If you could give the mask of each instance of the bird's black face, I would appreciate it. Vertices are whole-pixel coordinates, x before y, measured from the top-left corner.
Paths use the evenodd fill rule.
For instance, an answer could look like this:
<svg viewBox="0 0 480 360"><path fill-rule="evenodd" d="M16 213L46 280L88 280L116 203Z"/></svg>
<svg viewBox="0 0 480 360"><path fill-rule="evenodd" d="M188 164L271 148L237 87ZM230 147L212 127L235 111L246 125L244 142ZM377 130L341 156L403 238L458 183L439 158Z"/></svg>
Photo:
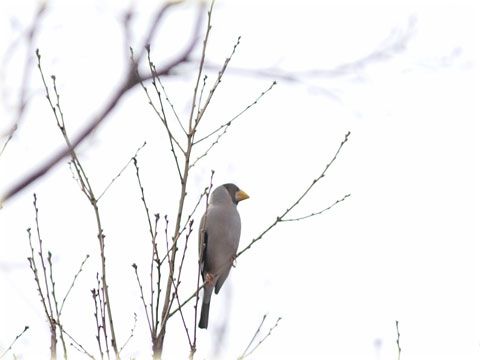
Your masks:
<svg viewBox="0 0 480 360"><path fill-rule="evenodd" d="M227 191L231 197L232 201L235 205L237 205L239 201L236 196L237 192L240 190L236 185L230 183L222 185Z"/></svg>

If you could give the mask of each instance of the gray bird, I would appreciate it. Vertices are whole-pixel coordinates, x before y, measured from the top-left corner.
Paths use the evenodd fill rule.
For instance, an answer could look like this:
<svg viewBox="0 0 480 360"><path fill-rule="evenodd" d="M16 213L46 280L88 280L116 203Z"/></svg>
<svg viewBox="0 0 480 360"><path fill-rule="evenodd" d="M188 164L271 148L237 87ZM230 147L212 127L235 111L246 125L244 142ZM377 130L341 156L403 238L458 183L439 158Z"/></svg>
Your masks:
<svg viewBox="0 0 480 360"><path fill-rule="evenodd" d="M241 222L237 207L237 203L250 197L246 193L233 184L225 184L218 187L213 191L206 211L202 218L199 231L199 247L202 277L205 283L200 320L198 327L206 329L208 325L210 302L214 288L217 295L228 275L236 255L239 243L241 230Z"/></svg>

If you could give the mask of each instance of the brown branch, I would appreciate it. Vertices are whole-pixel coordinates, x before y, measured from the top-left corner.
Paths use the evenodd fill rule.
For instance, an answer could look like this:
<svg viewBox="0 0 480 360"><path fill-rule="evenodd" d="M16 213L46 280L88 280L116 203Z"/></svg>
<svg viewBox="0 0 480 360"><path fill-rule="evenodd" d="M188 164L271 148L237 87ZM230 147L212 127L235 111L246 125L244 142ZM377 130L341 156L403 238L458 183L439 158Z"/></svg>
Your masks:
<svg viewBox="0 0 480 360"><path fill-rule="evenodd" d="M45 264L43 248L43 242L40 233L40 229L38 215L37 198L35 193L33 203L35 211L35 218L37 237L39 245L38 257L40 258L42 272L45 290L42 289L41 282L38 275L38 268L35 261L34 247L31 241L31 236L30 229L26 229L29 235L29 240L31 252L31 256L29 259L30 267L34 274L34 278L37 285L37 289L40 295L42 304L49 324L50 332L50 359L56 359L57 348L56 329L57 324L55 320L54 314L51 302L49 286L47 276L47 272ZM53 279L52 280L52 286L54 286ZM51 256L49 251L49 257ZM52 290L53 294L54 290Z"/></svg>
<svg viewBox="0 0 480 360"><path fill-rule="evenodd" d="M196 107L197 96L198 88L203 70L203 66L205 61L206 49L211 28L211 19L214 2L214 0L212 0L210 8L208 12L208 19L207 28L203 42L202 51L201 57L200 57L198 73L197 78L194 89L190 115L189 118L189 133L193 132L192 131L192 123L194 111Z"/></svg>
<svg viewBox="0 0 480 360"><path fill-rule="evenodd" d="M297 221L303 220L311 217L319 215L329 210L339 203L343 201L347 198L351 196L351 194L346 194L344 197L338 200L337 200L332 204L326 208L318 212L313 213L308 215L296 218L287 219L283 219L281 220L282 222Z"/></svg>
<svg viewBox="0 0 480 360"><path fill-rule="evenodd" d="M130 334L129 336L122 347L120 348L119 352L121 353L122 351L133 337L134 336L134 332L136 328L137 322L137 315L138 314L134 313L134 324L131 330L130 329Z"/></svg>
<svg viewBox="0 0 480 360"><path fill-rule="evenodd" d="M145 312L147 320L147 322L149 326L150 333L153 334L153 327L152 329L153 321L150 317L148 311L148 309L144 295L143 289L138 273L138 267L135 263L131 265L134 269L136 277L137 282L139 287L141 300L144 307Z"/></svg>
<svg viewBox="0 0 480 360"><path fill-rule="evenodd" d="M208 37L211 27L211 17L214 0L212 1L208 12L207 29L202 50L202 59L199 66L198 75L194 91L187 135L187 143L183 173L182 178L179 202L173 239L173 243L177 242L180 235L184 205L187 192L187 184L190 166L191 155L195 133L195 128L198 122L193 126L192 121L195 107L198 88L203 66ZM162 311L162 321L160 331L153 343L153 359L161 359L166 331L167 322L172 304L171 295L173 284L173 280L175 268L175 261L178 248L174 247L171 254L171 260L170 273L168 277L165 293Z"/></svg>
<svg viewBox="0 0 480 360"><path fill-rule="evenodd" d="M152 74L144 74L136 77L133 65L126 72L123 81L112 94L104 106L88 123L88 125L75 136L71 142L71 146L58 151L35 170L30 173L25 175L3 194L0 197L0 208L2 203L8 200L25 188L44 175L66 156L89 136L109 115L128 91L141 82L152 78ZM182 53L176 58L158 70L156 75L160 76L170 74L171 70L188 59L198 41L198 35L201 23L202 23L203 5L200 5L197 20L192 38Z"/></svg>
<svg viewBox="0 0 480 360"><path fill-rule="evenodd" d="M267 233L280 222L284 219L287 214L299 204L302 199L306 196L317 182L324 177L327 171L336 159L342 148L347 141L350 134L349 131L345 136L344 140L341 143L335 154L331 160L326 166L322 173L318 177L314 179L311 185L307 187L307 188L301 195L282 215L278 216L274 222L258 236L251 241L244 249L237 253L237 259L241 255L246 251L251 248L252 245L258 241Z"/></svg>
<svg viewBox="0 0 480 360"><path fill-rule="evenodd" d="M141 150L145 147L146 143L145 141L137 150L132 158L130 158L126 164L124 166L119 172L111 181L102 192L98 197L97 201L98 200L99 201L107 191L117 179L121 176L128 166L133 160L135 158L136 158L140 150Z"/></svg>
<svg viewBox="0 0 480 360"><path fill-rule="evenodd" d="M350 133L349 131L345 136L344 140L342 141L333 157L330 161L326 166L323 171L318 177L314 179L312 183L283 214L277 217L275 221L268 227L258 236L251 241L244 249L237 253L236 258L237 258L252 247L253 244L258 241L273 228L279 223L283 221L286 215L298 205L305 196L309 193L312 188L319 180L325 176L327 171L334 162L344 145L348 140ZM195 291L195 292L181 304L179 308L176 309L169 314L169 317L173 316L179 309L184 306L195 297L198 297L199 290L204 287L205 283ZM225 266L230 265L229 261ZM338 201L338 202L343 201L343 199ZM323 210L326 211L327 209Z"/></svg>
<svg viewBox="0 0 480 360"><path fill-rule="evenodd" d="M72 158L72 163L75 169L81 186L81 190L87 198L94 211L95 215L98 234L97 237L99 241L100 252L102 272L102 303L106 308L108 315L109 326L111 335L111 343L115 353L117 360L119 359L119 355L115 333L113 317L111 307L111 301L109 296L106 273L105 242L105 236L102 227L98 205L98 200L95 195L92 187L84 169L76 153L67 133L64 119L64 115L60 103L60 96L57 90L55 76L51 76L53 83L53 87L56 98L56 104L54 105L50 96L49 90L44 77L40 61L41 59L39 52L37 50L38 66L39 70L46 92L46 96L55 117L57 125L63 136ZM106 345L107 356L109 351L107 340ZM105 339L107 338L105 326L104 325ZM103 313L102 319L105 320Z"/></svg>
<svg viewBox="0 0 480 360"><path fill-rule="evenodd" d="M258 327L251 340L240 357L237 359L239 360L243 359L246 355L246 354L250 347L253 343L255 339L259 333L267 316L267 314L264 314L259 326Z"/></svg>
<svg viewBox="0 0 480 360"><path fill-rule="evenodd" d="M269 331L266 336L263 337L252 350L245 354L245 353L248 349L253 341L253 340L258 333L259 330L263 323L263 320L262 322L260 325L260 326L253 338L252 341L247 348L247 350L241 356L238 360L241 360L248 356L249 356L266 340L271 334L274 329L278 326L279 322L279 321L283 318L279 317L276 322L269 330Z"/></svg>
<svg viewBox="0 0 480 360"><path fill-rule="evenodd" d="M10 141L13 137L21 122L28 104L27 95L27 84L29 83L33 59L33 47L35 36L39 33L38 29L40 24L41 19L47 8L47 2L41 2L38 7L31 25L26 32L21 37L26 36L26 47L28 56L25 62L22 75L21 86L19 92L19 99L17 109L13 123L9 130L4 134L8 137L0 150L0 157L1 157ZM6 51L6 58L11 58L13 47L17 46L22 42L18 39L12 43L12 48ZM5 59L1 67L4 71L7 68Z"/></svg>
<svg viewBox="0 0 480 360"><path fill-rule="evenodd" d="M182 235L183 233L186 229L197 209L203 198L208 192L209 187L206 187L203 192L200 196L196 204L193 209L188 216L186 221L184 225L180 231L179 230L179 235ZM173 243L167 251L167 252L164 256L160 261L160 265L162 265L167 258L168 254L169 253L170 253L177 244L177 241L174 241Z"/></svg>
<svg viewBox="0 0 480 360"><path fill-rule="evenodd" d="M191 168L196 165L198 161L207 156L209 152L219 141L221 137L225 135L228 129L231 125L233 121L234 121L242 115L253 106L256 105L261 98L272 89L276 82L274 81L267 90L263 92L250 104L239 113L236 115L229 121L207 135L202 138L198 140L194 143L195 145L215 134L223 129L223 131L219 134L214 142L210 144L206 151L201 155L192 163Z"/></svg>
<svg viewBox="0 0 480 360"><path fill-rule="evenodd" d="M181 271L182 270L189 239L191 234L193 231L193 220L190 221L189 231L186 237L184 249L177 276L177 281L174 279L172 279L172 283L174 288L173 299L177 300L178 305L180 306L180 302L179 298L178 289L180 283ZM188 341L191 351L193 351L193 344L190 337L190 333L182 310L180 308L180 314L181 318L187 337ZM170 266L172 266L171 259L168 251L167 253ZM166 247L168 250L168 237L166 233ZM170 304L170 308L171 306L172 304Z"/></svg>
<svg viewBox="0 0 480 360"><path fill-rule="evenodd" d="M0 359L4 357L12 348L13 346L16 342L29 328L29 326L25 326L21 333L18 334L6 350L1 354L0 355Z"/></svg>
<svg viewBox="0 0 480 360"><path fill-rule="evenodd" d="M90 359L95 360L95 357L88 352L81 344L77 341L63 328L62 327L62 331L73 343L69 344L72 346L78 351L81 352L89 357Z"/></svg>
<svg viewBox="0 0 480 360"><path fill-rule="evenodd" d="M396 320L396 326L397 338L396 342L398 350L398 355L397 360L400 360L401 351L400 342L399 322L400 321Z"/></svg>
<svg viewBox="0 0 480 360"><path fill-rule="evenodd" d="M196 117L195 122L195 128L197 127L207 108L210 103L214 93L218 87L225 72L236 50L236 49L240 42L241 37L239 35L237 42L234 46L232 51L229 57L227 57L221 69L218 74L217 78L213 86L210 91L206 100L203 106L199 111ZM203 53L201 64L203 67L204 55ZM199 77L197 81L197 88L198 86L198 82L200 78L201 72L199 72ZM207 39L206 37L205 42L206 44ZM207 49L205 45L204 50ZM201 104L199 102L199 109ZM208 36L208 30L207 32L207 38ZM202 91L203 93L203 88ZM192 109L193 111L193 106Z"/></svg>
<svg viewBox="0 0 480 360"><path fill-rule="evenodd" d="M75 275L69 288L62 301L59 312L59 316L60 316L63 310L66 300L74 286L77 279L82 270L85 263L88 259L90 255L87 254L85 258L82 262L79 268L79 269Z"/></svg>
<svg viewBox="0 0 480 360"><path fill-rule="evenodd" d="M194 314L194 341L190 354L190 359L193 360L194 353L196 352L197 330L198 309L199 297L200 283L200 279L202 271L202 262L204 254L205 244L205 226L207 222L207 213L210 195L213 187L213 177L216 171L211 170L210 184L206 195L205 204L205 218L203 218L200 224L199 252L197 272L197 290L195 295ZM181 310L181 307L179 303L179 310ZM204 287L204 284L201 286Z"/></svg>
<svg viewBox="0 0 480 360"><path fill-rule="evenodd" d="M284 81L301 83L307 80L316 79L322 79L339 78L359 73L374 64L391 59L394 56L400 54L406 50L409 42L415 34L416 18L411 16L405 29L395 29L389 34L386 37L381 44L366 55L349 62L344 63L331 68L321 69L311 69L300 71L291 71L275 67L271 67L260 69L254 69L234 67L230 67L230 73L242 76L247 76L271 78ZM217 69L218 65L213 63L205 62L204 68L211 70ZM191 59L192 62L196 62L196 59Z"/></svg>
<svg viewBox="0 0 480 360"><path fill-rule="evenodd" d="M62 325L60 321L60 315L58 303L56 295L54 278L53 277L53 273L52 254L49 250L47 258L49 266L50 274L50 281L52 288L51 294L52 294L54 305L55 305L56 319L54 317L55 325L59 327L60 331L60 338L62 345L65 359L69 358L68 357L67 354L67 350L65 342L63 335L62 329ZM55 331L55 344L56 342L56 333ZM53 336L52 339L53 341Z"/></svg>

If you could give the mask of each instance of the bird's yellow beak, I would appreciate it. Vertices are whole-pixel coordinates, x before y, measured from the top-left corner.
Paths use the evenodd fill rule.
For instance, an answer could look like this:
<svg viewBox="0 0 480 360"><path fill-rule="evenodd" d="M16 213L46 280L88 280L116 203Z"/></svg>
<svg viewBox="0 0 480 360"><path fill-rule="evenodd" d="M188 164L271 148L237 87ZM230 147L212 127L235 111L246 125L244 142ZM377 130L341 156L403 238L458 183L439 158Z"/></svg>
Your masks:
<svg viewBox="0 0 480 360"><path fill-rule="evenodd" d="M240 190L235 193L235 197L237 201L241 201L249 198L249 195L245 192L242 190Z"/></svg>

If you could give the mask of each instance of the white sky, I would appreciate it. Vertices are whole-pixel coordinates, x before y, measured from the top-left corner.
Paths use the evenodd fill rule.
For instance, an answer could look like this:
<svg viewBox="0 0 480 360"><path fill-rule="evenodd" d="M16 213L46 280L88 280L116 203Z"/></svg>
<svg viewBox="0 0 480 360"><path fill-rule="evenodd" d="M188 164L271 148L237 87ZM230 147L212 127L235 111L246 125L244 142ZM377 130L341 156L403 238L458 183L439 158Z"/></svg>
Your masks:
<svg viewBox="0 0 480 360"><path fill-rule="evenodd" d="M234 182L252 196L240 205L243 248L293 202L329 162L348 130L353 133L335 163L292 216L303 216L321 210L350 192L352 196L323 215L300 222L281 224L239 259L222 291L212 299L209 330L199 332L197 359L238 357L252 337L264 313L270 314L261 333L265 334L279 316L284 319L251 358L388 359L397 358L395 320L400 320L402 359L474 359L480 355L479 313L475 311L478 270L474 242L475 194L475 134L474 43L474 1L329 1L223 1L216 3L207 57L210 63L222 64L240 34L242 41L205 117L202 130L205 134L236 115L276 79L279 84L233 125L221 143L191 173L188 207L196 202L196 196L208 183L211 169L215 169L214 184ZM91 255L64 310L65 329L97 356L91 292L99 266L94 216L64 162L9 202L0 210L0 354L27 324L30 328L5 358L47 358L49 349L48 329L26 258L29 254L26 228L35 226L32 193L38 194L44 246L53 251L57 287L63 294L86 253ZM123 12L133 3L127 1L81 2L50 1L34 46L41 50L44 73L56 74L68 130L73 135L95 115L120 82L127 60L121 22ZM174 218L177 202L178 185L164 130L149 106L141 88L131 91L93 136L78 149L96 191L100 193L145 140L147 145L138 156L150 210ZM136 311L139 323L123 357L147 358L150 350L148 331L131 263L137 263L146 283L148 279L149 239L133 168L129 168L105 195L100 204L107 244L107 259L114 315L121 344L128 336ZM44 96L38 71L33 67L29 84L30 104L18 131L0 160L0 194L64 144ZM0 132L10 126L25 55L24 45L8 49L31 20L37 2L0 3L0 48L2 52ZM166 62L178 53L189 38L196 8L190 4L171 11L152 45L152 58ZM329 70L364 57L406 37L405 46L342 76L319 77L297 82L244 73L237 69ZM187 118L195 75L193 66L183 66L180 75L163 80L181 118ZM188 357L188 343L179 317L169 323L165 359ZM133 47L137 50L155 7L148 1L134 2ZM189 245L181 294L188 297L195 289L196 239ZM226 319L227 330L222 338L219 332ZM74 349L68 350L71 358L80 357ZM210 86L218 70L209 73ZM185 313L192 319L192 307Z"/></svg>

